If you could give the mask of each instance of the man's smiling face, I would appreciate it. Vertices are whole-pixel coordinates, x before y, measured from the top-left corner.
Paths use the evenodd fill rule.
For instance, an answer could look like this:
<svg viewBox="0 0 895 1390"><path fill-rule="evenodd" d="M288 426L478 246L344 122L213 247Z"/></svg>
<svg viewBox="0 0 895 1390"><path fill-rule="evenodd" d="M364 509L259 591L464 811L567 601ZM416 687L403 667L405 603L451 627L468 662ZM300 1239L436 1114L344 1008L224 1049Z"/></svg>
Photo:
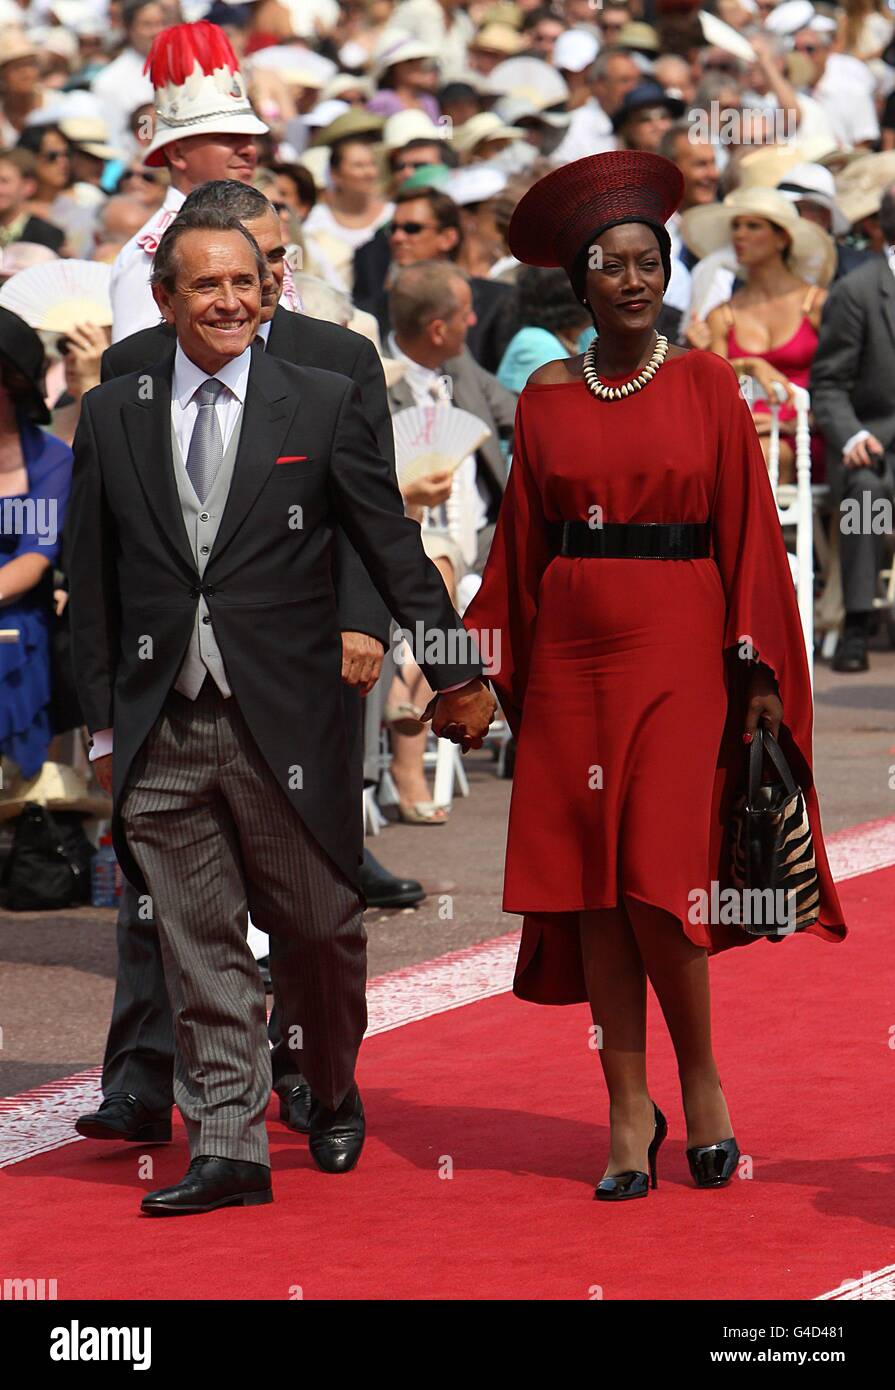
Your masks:
<svg viewBox="0 0 895 1390"><path fill-rule="evenodd" d="M238 231L210 231L196 229L184 232L177 243L175 283L171 289L159 284L153 288L156 301L166 321L174 325L182 349L195 364L211 373L242 353L252 342L258 330L261 306L261 285L257 262L250 241Z"/></svg>

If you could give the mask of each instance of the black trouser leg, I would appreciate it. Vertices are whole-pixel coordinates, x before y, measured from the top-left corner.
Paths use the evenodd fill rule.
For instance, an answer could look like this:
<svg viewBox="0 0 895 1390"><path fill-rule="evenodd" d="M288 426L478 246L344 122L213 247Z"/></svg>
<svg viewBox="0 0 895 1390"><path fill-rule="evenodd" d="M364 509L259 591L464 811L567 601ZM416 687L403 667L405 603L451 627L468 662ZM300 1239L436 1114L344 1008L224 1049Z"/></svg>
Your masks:
<svg viewBox="0 0 895 1390"><path fill-rule="evenodd" d="M118 969L114 1001L103 1066L102 1087L104 1096L116 1091L133 1093L152 1111L159 1113L169 1110L173 1104L173 1076L174 1054L173 1025L158 936L147 897L142 899L126 881L120 904L117 925Z"/></svg>

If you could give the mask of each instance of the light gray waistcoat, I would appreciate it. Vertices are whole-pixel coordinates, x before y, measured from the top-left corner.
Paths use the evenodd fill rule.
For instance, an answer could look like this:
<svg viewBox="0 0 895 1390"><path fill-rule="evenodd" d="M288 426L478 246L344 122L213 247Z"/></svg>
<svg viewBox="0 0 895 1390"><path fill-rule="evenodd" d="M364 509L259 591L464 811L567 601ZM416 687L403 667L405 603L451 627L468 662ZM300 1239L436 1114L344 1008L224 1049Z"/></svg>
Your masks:
<svg viewBox="0 0 895 1390"><path fill-rule="evenodd" d="M172 453L175 478L186 531L199 575L203 576L218 530L231 485L238 448L244 410L240 411L225 452L221 466L204 504L200 503L189 478L172 423ZM214 633L205 596L199 596L192 636L174 688L190 699L196 698L208 672L223 696L228 698L231 693L223 661Z"/></svg>

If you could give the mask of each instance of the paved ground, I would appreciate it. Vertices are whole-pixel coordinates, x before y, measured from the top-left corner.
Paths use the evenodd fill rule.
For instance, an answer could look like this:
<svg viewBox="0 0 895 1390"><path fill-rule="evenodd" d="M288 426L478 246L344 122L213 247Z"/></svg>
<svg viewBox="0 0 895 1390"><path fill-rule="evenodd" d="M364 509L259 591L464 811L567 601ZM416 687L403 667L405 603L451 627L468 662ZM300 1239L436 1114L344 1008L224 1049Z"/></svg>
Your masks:
<svg viewBox="0 0 895 1390"><path fill-rule="evenodd" d="M72 913L0 914L0 1095L10 1095L100 1063L112 997L115 966L114 913L87 908ZM430 895L418 909L394 913L370 912L367 919L371 975L376 975L517 929L519 920L500 912L502 866L510 783L496 779L494 763L487 753L475 753L466 758L472 795L455 806L448 824L440 828L391 825L369 845L392 871L420 878ZM869 673L855 677L836 676L820 664L816 670L815 751L824 827L830 831L895 814L895 654L878 642Z"/></svg>

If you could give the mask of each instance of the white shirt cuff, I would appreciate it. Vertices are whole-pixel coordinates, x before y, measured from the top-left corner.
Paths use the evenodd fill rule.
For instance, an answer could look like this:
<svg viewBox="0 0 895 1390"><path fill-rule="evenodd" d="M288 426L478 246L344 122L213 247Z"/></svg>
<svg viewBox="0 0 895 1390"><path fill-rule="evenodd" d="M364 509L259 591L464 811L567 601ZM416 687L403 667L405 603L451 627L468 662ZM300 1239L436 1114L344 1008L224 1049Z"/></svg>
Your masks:
<svg viewBox="0 0 895 1390"><path fill-rule="evenodd" d="M856 444L869 437L870 431L863 429L857 432L846 441L841 452L844 458Z"/></svg>
<svg viewBox="0 0 895 1390"><path fill-rule="evenodd" d="M443 687L436 691L435 694L439 695L452 692L461 688L470 683L470 679L466 681L461 682L448 687ZM470 678L474 680L478 678Z"/></svg>
<svg viewBox="0 0 895 1390"><path fill-rule="evenodd" d="M113 749L113 732L112 728L98 731L92 735L92 745L89 754L89 761L94 761L101 757L111 754Z"/></svg>

